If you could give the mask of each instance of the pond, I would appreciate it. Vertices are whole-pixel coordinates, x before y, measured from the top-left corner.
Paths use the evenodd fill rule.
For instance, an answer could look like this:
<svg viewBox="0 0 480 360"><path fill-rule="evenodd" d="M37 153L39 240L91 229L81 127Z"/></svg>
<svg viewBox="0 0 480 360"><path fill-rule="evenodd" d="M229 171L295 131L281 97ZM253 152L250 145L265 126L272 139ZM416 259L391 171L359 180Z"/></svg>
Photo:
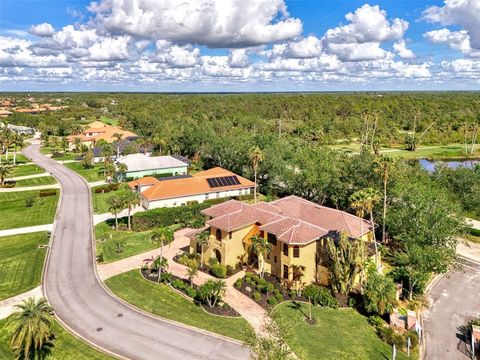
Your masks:
<svg viewBox="0 0 480 360"><path fill-rule="evenodd" d="M474 168L475 164L480 164L480 160L476 159L477 160L468 160L446 161L439 161L441 160L434 161L425 159L421 159L420 158L419 163L421 167L429 172L432 172L436 169L434 168L444 165L448 166L447 167L455 169L461 166L468 168Z"/></svg>

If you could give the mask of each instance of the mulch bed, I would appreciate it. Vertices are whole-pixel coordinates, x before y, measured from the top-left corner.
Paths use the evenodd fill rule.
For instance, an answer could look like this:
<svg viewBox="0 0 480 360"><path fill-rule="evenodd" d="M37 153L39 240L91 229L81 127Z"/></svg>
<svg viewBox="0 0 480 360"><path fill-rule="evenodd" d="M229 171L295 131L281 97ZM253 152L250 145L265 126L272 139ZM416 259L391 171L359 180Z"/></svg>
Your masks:
<svg viewBox="0 0 480 360"><path fill-rule="evenodd" d="M193 299L186 293L185 289L180 289L171 287L175 290L174 291L180 292L187 297L193 301L197 305L202 307L208 313L220 316L235 317L241 317L241 315L227 304L228 303L221 302L214 307L209 307L208 305L201 302L195 299ZM152 273L147 269L141 269L141 273L144 278L149 281L156 283L158 283L158 273ZM198 291L198 286L194 284L190 284L187 280L180 278L172 274L172 280L179 280Z"/></svg>

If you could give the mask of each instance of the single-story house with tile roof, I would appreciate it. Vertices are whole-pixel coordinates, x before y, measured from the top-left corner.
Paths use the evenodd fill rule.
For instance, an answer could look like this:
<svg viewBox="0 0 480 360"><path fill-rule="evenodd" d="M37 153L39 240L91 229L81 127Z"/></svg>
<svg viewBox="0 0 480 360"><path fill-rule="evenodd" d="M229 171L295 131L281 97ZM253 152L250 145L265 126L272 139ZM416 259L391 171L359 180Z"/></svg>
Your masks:
<svg viewBox="0 0 480 360"><path fill-rule="evenodd" d="M231 200L211 207L201 212L206 218L206 227L188 232L187 236L191 239L189 249L190 253L201 253L201 247L196 240L196 235L202 231L209 231L209 244L204 250L205 260L215 256L222 265L236 267L241 256L250 256L253 263L257 256L250 252L251 238L256 235L265 238L272 246L272 250L266 259L258 259L265 262L265 268L267 272L281 279L292 280L292 265L299 265L305 266L303 281L307 284L313 282L328 283L328 277L326 245L326 239L330 237L336 238L343 232L353 241L360 239L370 243L372 239L372 227L370 222L346 212L320 205L295 196L291 196L268 203L262 202L250 205L236 200Z"/></svg>
<svg viewBox="0 0 480 360"><path fill-rule="evenodd" d="M221 198L252 194L255 184L251 181L225 169L218 167L199 172L190 176L162 179L156 179L152 177L147 177L132 181L128 183L129 187L133 190L139 192L141 204L145 209L149 209L165 207L172 207L184 205L194 202L200 203L210 199Z"/></svg>
<svg viewBox="0 0 480 360"><path fill-rule="evenodd" d="M135 179L152 175L184 175L188 173L189 164L174 158L171 156L148 156L142 153L137 153L120 157L117 159L117 163L122 163L126 165L128 169L126 173L123 175L123 179Z"/></svg>
<svg viewBox="0 0 480 360"><path fill-rule="evenodd" d="M75 139L78 138L84 144L92 148L99 140L103 140L108 143L112 143L117 140L114 134L121 134L123 139L132 137L136 137L137 135L130 131L121 129L120 127L114 126L105 125L101 127L97 124L94 125L98 127L93 127L83 130L82 134L75 135L71 135L67 137L70 145L70 149L73 149L75 146Z"/></svg>

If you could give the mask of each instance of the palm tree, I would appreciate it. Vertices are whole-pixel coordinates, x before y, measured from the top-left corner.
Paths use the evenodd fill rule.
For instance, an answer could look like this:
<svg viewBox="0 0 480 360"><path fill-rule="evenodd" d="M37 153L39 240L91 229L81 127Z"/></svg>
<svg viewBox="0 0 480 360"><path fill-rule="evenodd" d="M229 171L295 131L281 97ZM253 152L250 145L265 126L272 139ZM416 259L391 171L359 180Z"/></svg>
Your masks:
<svg viewBox="0 0 480 360"><path fill-rule="evenodd" d="M210 234L208 232L204 231L202 231L195 236L197 244L200 244L201 248L201 266L202 270L204 266L204 247L209 245L209 238Z"/></svg>
<svg viewBox="0 0 480 360"><path fill-rule="evenodd" d="M143 152L145 156L146 155L147 149L147 147L151 144L149 139L145 137L143 137L138 140L138 144L140 148L143 148Z"/></svg>
<svg viewBox="0 0 480 360"><path fill-rule="evenodd" d="M128 189L126 189L123 195L124 196L124 200L127 206L128 212L128 229L130 232L131 228L131 211L134 206L138 205L140 200L139 197L138 193L135 192Z"/></svg>
<svg viewBox="0 0 480 360"><path fill-rule="evenodd" d="M256 146L251 149L250 154L250 160L252 161L252 165L254 170L254 183L255 181L254 190L254 201L256 204L257 200L257 173L259 164L263 159L264 156L262 150L257 146Z"/></svg>
<svg viewBox="0 0 480 360"><path fill-rule="evenodd" d="M21 136L17 134L15 134L13 138L13 139L12 143L14 147L13 164L16 165L16 161L17 151L18 146L23 146L23 140Z"/></svg>
<svg viewBox="0 0 480 360"><path fill-rule="evenodd" d="M269 243L267 239L264 238L257 235L256 235L251 238L252 244L252 251L256 253L259 259L259 263L260 275L262 279L264 277L265 267L265 258L272 250L272 244Z"/></svg>
<svg viewBox="0 0 480 360"><path fill-rule="evenodd" d="M304 276L306 268L305 266L301 265L291 265L292 273L292 280L295 285L297 293L297 297L301 295L302 284L301 281Z"/></svg>
<svg viewBox="0 0 480 360"><path fill-rule="evenodd" d="M116 167L117 177L117 181L120 174L121 181L123 181L125 175L128 170L128 166L124 163L117 163Z"/></svg>
<svg viewBox="0 0 480 360"><path fill-rule="evenodd" d="M165 227L154 231L149 239L160 247L160 258L163 258L163 247L165 242L169 243L173 240L174 236L174 235L171 229ZM160 281L160 276L161 274L159 274L159 279ZM160 269L160 273L161 273L161 267Z"/></svg>
<svg viewBox="0 0 480 360"><path fill-rule="evenodd" d="M198 264L198 262L191 262L186 270L186 274L191 285L193 285L193 280L198 274L199 269Z"/></svg>
<svg viewBox="0 0 480 360"><path fill-rule="evenodd" d="M82 149L82 142L80 138L79 137L75 137L74 140L74 145L76 154L77 153L81 153Z"/></svg>
<svg viewBox="0 0 480 360"><path fill-rule="evenodd" d="M161 256L158 256L151 260L151 262L150 269L153 270L157 271L158 277L158 283L160 283L161 279L162 270L168 268L168 260L165 258Z"/></svg>
<svg viewBox="0 0 480 360"><path fill-rule="evenodd" d="M5 160L8 161L8 156L9 148L13 141L13 134L6 126L3 132L3 143L5 150Z"/></svg>
<svg viewBox="0 0 480 360"><path fill-rule="evenodd" d="M394 160L390 157L382 156L377 162L377 167L378 165L377 171L379 171L382 178L383 184L383 203L382 226L382 243L386 243L386 227L387 205L387 186L389 175L391 169L394 164Z"/></svg>
<svg viewBox="0 0 480 360"><path fill-rule="evenodd" d="M5 182L5 179L12 176L13 174L13 166L7 163L2 164L1 162L0 164L0 185L3 186L4 186Z"/></svg>
<svg viewBox="0 0 480 360"><path fill-rule="evenodd" d="M44 359L51 354L53 343L55 337L52 329L53 325L53 317L51 314L53 310L49 305L45 298L40 298L37 302L32 296L22 303L14 306L21 311L11 314L7 319L7 328L12 331L11 346L17 355L17 359Z"/></svg>
<svg viewBox="0 0 480 360"><path fill-rule="evenodd" d="M114 195L107 198L106 201L109 211L114 214L115 218L115 227L118 232L118 213L125 208L126 205L123 197L118 195Z"/></svg>
<svg viewBox="0 0 480 360"><path fill-rule="evenodd" d="M112 137L116 140L117 150L117 160L119 157L119 143L122 138L123 138L123 134L121 133L113 133Z"/></svg>

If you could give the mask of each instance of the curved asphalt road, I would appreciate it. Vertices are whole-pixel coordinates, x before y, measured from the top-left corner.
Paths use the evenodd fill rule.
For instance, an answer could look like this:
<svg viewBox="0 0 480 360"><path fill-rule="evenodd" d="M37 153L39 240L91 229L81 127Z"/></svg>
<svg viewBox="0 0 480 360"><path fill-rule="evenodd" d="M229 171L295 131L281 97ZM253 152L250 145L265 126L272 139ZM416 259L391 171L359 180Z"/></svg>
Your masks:
<svg viewBox="0 0 480 360"><path fill-rule="evenodd" d="M164 320L146 315L127 306L110 295L101 284L95 273L92 244L92 220L90 190L83 178L55 161L40 154L40 145L34 144L23 150L26 156L57 178L62 187L62 195L57 214L56 225L44 275L44 291L57 315L69 328L95 346L124 358L135 359L248 359L249 351L237 343L177 325ZM142 296L151 296L147 293Z"/></svg>
<svg viewBox="0 0 480 360"><path fill-rule="evenodd" d="M424 316L425 348L425 360L432 360L445 359L452 360L467 360L471 358L466 353L466 345L460 334L459 327L466 324L472 318L480 315L480 263L475 262L467 259L463 259L464 263L461 270L453 270L440 279L433 287L429 294L432 302L431 306Z"/></svg>

